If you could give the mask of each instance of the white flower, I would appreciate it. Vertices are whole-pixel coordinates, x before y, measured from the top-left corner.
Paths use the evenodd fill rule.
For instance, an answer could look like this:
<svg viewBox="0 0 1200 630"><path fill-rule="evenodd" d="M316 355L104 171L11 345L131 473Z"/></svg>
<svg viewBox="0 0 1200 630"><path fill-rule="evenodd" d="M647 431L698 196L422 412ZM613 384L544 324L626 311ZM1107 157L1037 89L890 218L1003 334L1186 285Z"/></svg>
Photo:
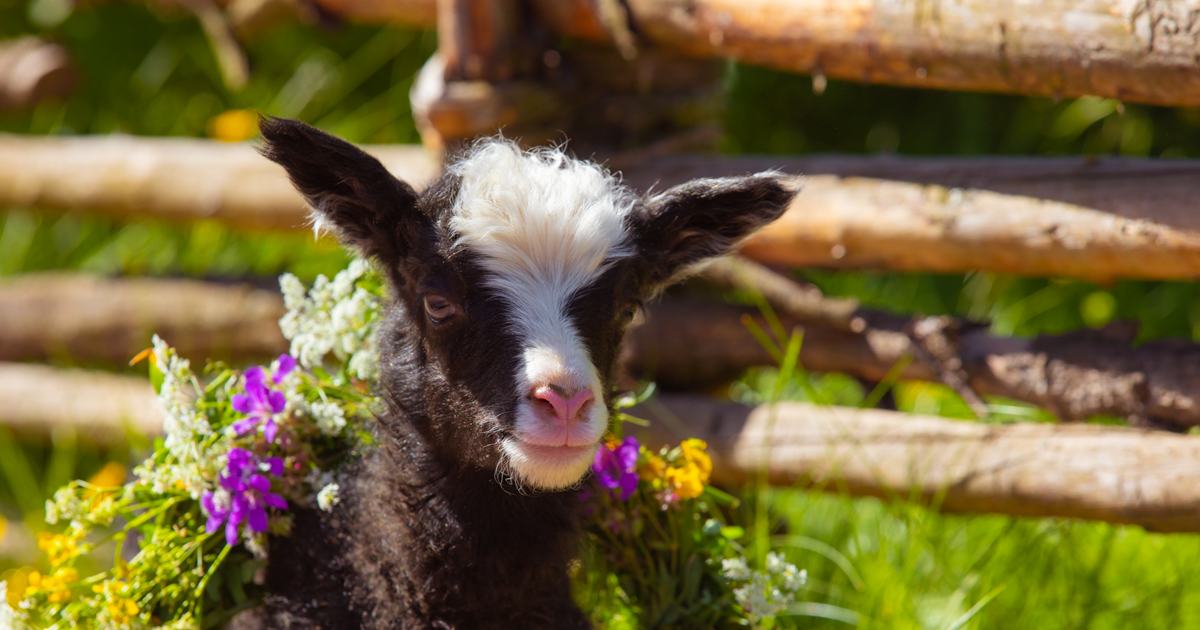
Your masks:
<svg viewBox="0 0 1200 630"><path fill-rule="evenodd" d="M750 570L744 557L739 557L732 559L726 559L722 560L722 574L728 579L738 581L743 581L750 578Z"/></svg>
<svg viewBox="0 0 1200 630"><path fill-rule="evenodd" d="M794 565L788 564L782 574L783 582L783 589L794 592L806 584L807 580L807 570L798 570Z"/></svg>
<svg viewBox="0 0 1200 630"><path fill-rule="evenodd" d="M302 282L294 275L290 273L285 273L280 276L280 284L283 295L286 308L290 311L300 310L303 306L306 300L306 290Z"/></svg>
<svg viewBox="0 0 1200 630"><path fill-rule="evenodd" d="M261 533L251 532L249 536L245 536L243 540L246 547L251 553L256 560L266 560L268 556L266 542L266 535Z"/></svg>
<svg viewBox="0 0 1200 630"><path fill-rule="evenodd" d="M46 522L52 525L62 520L72 521L80 517L84 511L84 506L74 488L68 487L62 487L55 492L53 499L46 502Z"/></svg>
<svg viewBox="0 0 1200 630"><path fill-rule="evenodd" d="M731 581L745 583L733 590L735 599L743 609L752 624L756 624L762 619L775 616L787 609L790 604L795 601L796 593L807 581L807 572L786 561L783 555L775 552L769 552L765 562L766 571L751 571L744 557L722 560L722 572L725 578Z"/></svg>
<svg viewBox="0 0 1200 630"><path fill-rule="evenodd" d="M340 499L340 486L336 483L330 483L320 490L317 496L317 502L320 509L329 513L335 505L339 503Z"/></svg>
<svg viewBox="0 0 1200 630"><path fill-rule="evenodd" d="M337 403L331 402L322 402L318 401L310 404L310 412L317 425L321 432L327 435L337 435L345 428L346 422L344 410Z"/></svg>
<svg viewBox="0 0 1200 630"><path fill-rule="evenodd" d="M324 276L318 276L311 290L305 295L303 286L296 277L286 273L280 280L288 312L279 322L282 333L292 342L290 352L301 365L309 368L318 366L331 351L339 360L347 362L351 373L361 378L374 377L375 356L358 358L364 352L375 353L373 341L375 326L373 315L380 309L379 298L355 284L369 268L366 262L357 259L331 281Z"/></svg>
<svg viewBox="0 0 1200 630"><path fill-rule="evenodd" d="M0 630L15 630L16 626L15 614L9 606L7 599L7 583L0 580Z"/></svg>

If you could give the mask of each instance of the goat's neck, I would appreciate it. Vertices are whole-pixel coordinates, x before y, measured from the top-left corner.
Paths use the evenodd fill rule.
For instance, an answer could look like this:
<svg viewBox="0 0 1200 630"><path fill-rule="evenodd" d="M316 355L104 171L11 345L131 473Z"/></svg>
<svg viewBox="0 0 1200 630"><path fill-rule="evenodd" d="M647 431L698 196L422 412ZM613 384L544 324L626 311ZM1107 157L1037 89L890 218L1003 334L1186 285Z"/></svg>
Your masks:
<svg viewBox="0 0 1200 630"><path fill-rule="evenodd" d="M373 563L380 573L374 581L385 586L390 593L375 591L373 598L403 596L411 613L423 618L440 617L451 627L514 627L496 623L497 619L556 620L552 627L584 627L583 618L571 600L567 566L577 550L579 501L574 493L521 494L497 481L491 471L458 467L438 459L416 433L386 438L368 465L359 494L360 515L369 524L391 524L360 534L385 537L374 549L386 549Z"/></svg>

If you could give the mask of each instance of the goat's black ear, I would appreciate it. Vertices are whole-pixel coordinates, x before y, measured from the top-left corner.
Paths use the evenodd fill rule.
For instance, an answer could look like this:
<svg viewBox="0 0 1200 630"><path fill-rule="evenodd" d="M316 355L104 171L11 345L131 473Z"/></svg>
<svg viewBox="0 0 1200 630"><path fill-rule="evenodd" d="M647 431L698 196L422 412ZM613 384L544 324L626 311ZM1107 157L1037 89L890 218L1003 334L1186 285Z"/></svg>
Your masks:
<svg viewBox="0 0 1200 630"><path fill-rule="evenodd" d="M640 257L647 263L645 283L651 291L658 290L687 274L689 270L707 259L729 253L744 239L761 227L779 217L799 190L798 185L788 176L774 171L750 176L694 180L649 198L632 217L632 226Z"/></svg>
<svg viewBox="0 0 1200 630"><path fill-rule="evenodd" d="M318 227L330 226L345 244L358 250L362 255L394 261L406 254L410 240L422 218L416 209L418 196L412 187L396 178L376 159L350 143L298 121L264 116L260 121L260 132L264 142L259 152L284 167L294 185L314 211Z"/></svg>

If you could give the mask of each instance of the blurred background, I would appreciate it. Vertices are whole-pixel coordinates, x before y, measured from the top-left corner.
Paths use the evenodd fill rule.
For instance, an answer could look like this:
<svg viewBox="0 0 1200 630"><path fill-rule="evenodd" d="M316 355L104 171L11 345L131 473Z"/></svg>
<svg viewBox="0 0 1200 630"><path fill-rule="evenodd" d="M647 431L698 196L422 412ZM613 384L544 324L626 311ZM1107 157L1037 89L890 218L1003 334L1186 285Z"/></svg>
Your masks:
<svg viewBox="0 0 1200 630"><path fill-rule="evenodd" d="M240 80L221 60L223 46L203 24L206 9L171 3L0 0L0 46L31 37L65 51L70 69L62 87L0 111L0 132L38 136L118 134L204 138L227 142L253 141L256 113L297 118L360 144L420 144L409 98L415 75L438 45L433 31L347 24L325 15L314 24L284 21L242 40L247 72ZM856 612L855 625L886 628L948 628L987 594L1002 588L964 627L983 628L1200 628L1200 541L1193 535L1148 533L1139 528L1059 519L943 515L901 500L888 501L776 488L770 491L779 531L819 542L833 551L798 549L793 560L813 576L822 600ZM899 88L830 80L815 91L813 78L729 62L723 69L719 149L726 154L796 155L814 153L937 155L1115 155L1174 159L1200 157L1200 110L1143 106L1094 97L1059 99ZM336 243L307 233L241 229L211 219L180 223L11 206L0 208L0 283L47 271L113 277L191 278L276 292L276 277L287 270L309 283L319 274L333 275L350 261ZM1200 342L1200 293L1195 282L1120 281L1102 286L1077 280L984 274L927 274L800 270L794 273L832 296L856 297L864 306L900 315L952 314L987 325L996 335L1021 337L1103 327L1119 319L1136 323L1135 344L1165 337ZM36 542L46 498L66 480L104 475L121 478L149 442L136 431L101 441L66 425L43 431L5 429L0 408L0 572L39 564ZM970 418L964 402L947 386L900 381L892 397L896 410ZM867 394L860 380L843 375L801 372L785 391L788 397L859 404ZM732 391L746 401L773 387L774 372L764 368L747 373ZM64 350L41 363L144 375L144 368L84 361ZM1051 413L1016 403L1003 421L1053 421ZM847 627L846 620L805 618L802 627ZM850 578L834 558L847 558L855 572ZM1099 417L1094 422L1124 424L1121 418ZM70 398L70 390L45 394Z"/></svg>

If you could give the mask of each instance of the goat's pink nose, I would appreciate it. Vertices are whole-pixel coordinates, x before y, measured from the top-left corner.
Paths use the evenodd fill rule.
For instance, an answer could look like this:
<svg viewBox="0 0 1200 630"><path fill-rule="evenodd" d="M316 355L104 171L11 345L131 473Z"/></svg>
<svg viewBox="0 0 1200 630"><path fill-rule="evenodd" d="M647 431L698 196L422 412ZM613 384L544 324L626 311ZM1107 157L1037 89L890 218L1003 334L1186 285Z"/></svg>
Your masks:
<svg viewBox="0 0 1200 630"><path fill-rule="evenodd" d="M568 423L574 421L576 417L594 397L591 391L587 389L577 392L568 399L559 394L559 388L552 386L543 386L536 389L534 393L534 398L542 400L550 404L554 410L554 414L557 419Z"/></svg>

